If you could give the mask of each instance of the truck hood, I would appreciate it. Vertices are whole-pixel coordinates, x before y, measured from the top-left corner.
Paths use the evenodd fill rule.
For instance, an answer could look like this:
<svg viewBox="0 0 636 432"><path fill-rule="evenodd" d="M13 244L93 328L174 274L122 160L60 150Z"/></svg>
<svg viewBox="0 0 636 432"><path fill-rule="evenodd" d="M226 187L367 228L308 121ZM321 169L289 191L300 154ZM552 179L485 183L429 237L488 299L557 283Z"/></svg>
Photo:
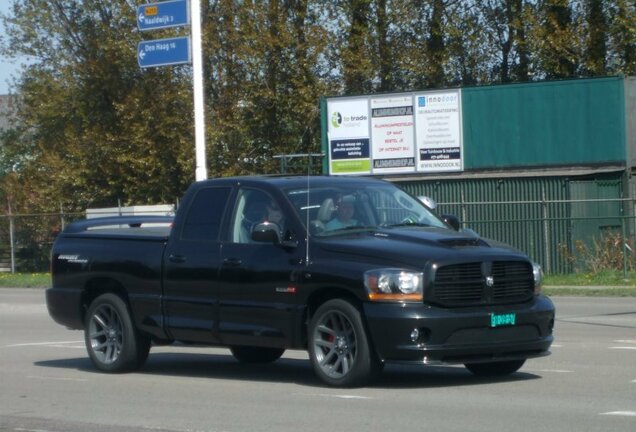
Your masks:
<svg viewBox="0 0 636 432"><path fill-rule="evenodd" d="M457 232L446 229L427 227L402 227L398 228L378 228L371 230L356 230L351 232L320 238L317 242L324 251L359 257L365 257L372 261L379 261L392 265L406 265L420 267L427 262L441 263L496 260L529 260L526 255L508 245L488 239L465 233Z"/></svg>

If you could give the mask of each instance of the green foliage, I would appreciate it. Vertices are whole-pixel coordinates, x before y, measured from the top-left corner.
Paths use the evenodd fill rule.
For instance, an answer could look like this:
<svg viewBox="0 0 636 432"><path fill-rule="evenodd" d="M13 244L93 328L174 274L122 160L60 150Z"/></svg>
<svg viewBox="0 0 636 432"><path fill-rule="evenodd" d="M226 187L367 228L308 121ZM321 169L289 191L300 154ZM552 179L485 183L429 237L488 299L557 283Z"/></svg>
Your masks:
<svg viewBox="0 0 636 432"><path fill-rule="evenodd" d="M471 0L337 0L328 2L313 0L202 0L202 11L208 162L210 176L278 172L280 164L275 155L320 152L319 97L327 95L346 95L553 78L636 73L636 3L626 0ZM193 110L190 66L180 66L140 70L135 59L138 41L184 34L188 30L172 29L143 34L136 30L136 0L13 0L10 13L3 18L8 32L2 36L0 48L5 55L29 56L32 60L14 89L19 96L16 125L0 135L0 203L11 198L14 214L60 210L78 211L90 206L174 202L194 178Z"/></svg>
<svg viewBox="0 0 636 432"><path fill-rule="evenodd" d="M576 273L588 273L594 275L626 269L628 271L633 271L636 267L636 258L634 255L633 243L630 239L625 239L618 233L612 233L610 232L593 239L590 245L580 240L576 240L574 244L574 250L570 251L565 245L559 245L558 249L564 256Z"/></svg>
<svg viewBox="0 0 636 432"><path fill-rule="evenodd" d="M544 279L544 285L551 286L572 286L576 287L580 286L584 287L597 286L623 286L636 287L636 271L628 271L626 279L622 271L604 270L596 273L586 272L579 272L567 274L558 274L546 275Z"/></svg>
<svg viewBox="0 0 636 432"><path fill-rule="evenodd" d="M13 274L9 273L0 273L0 287L21 288L47 288L51 286L51 277L49 273L17 273Z"/></svg>

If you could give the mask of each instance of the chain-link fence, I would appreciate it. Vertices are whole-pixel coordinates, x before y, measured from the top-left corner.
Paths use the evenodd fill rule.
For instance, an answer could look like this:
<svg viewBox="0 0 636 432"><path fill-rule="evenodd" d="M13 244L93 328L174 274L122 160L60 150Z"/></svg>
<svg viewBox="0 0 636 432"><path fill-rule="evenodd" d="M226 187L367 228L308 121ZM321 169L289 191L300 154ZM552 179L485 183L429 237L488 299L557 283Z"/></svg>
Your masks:
<svg viewBox="0 0 636 432"><path fill-rule="evenodd" d="M559 274L578 272L595 272L603 270L617 270L625 272L636 268L636 258L633 250L636 222L633 214L636 201L632 199L590 199L586 200L575 200L439 203L438 213L458 215L463 227L472 229L482 236L509 244L526 253L535 261L541 264L546 273Z"/></svg>
<svg viewBox="0 0 636 432"><path fill-rule="evenodd" d="M48 271L50 264L50 252L56 236L64 229L67 224L79 219L112 216L145 215L174 215L176 205L163 205L159 206L149 206L117 207L102 209L91 209L84 212L72 213L61 211L57 213L29 214L6 214L0 215L0 272L16 272L23 273Z"/></svg>
<svg viewBox="0 0 636 432"><path fill-rule="evenodd" d="M73 221L85 217L84 213L61 213L0 215L0 271L7 272L39 272L48 271L51 247L55 238L60 231L64 229L65 225Z"/></svg>
<svg viewBox="0 0 636 432"><path fill-rule="evenodd" d="M634 213L635 199L596 199L592 200L578 200L438 203L438 213L456 215L462 222L462 226L474 230L481 236L503 242L525 252L535 261L541 264L547 273L565 273L585 271L614 270L628 271L636 268L636 259L634 251L636 224ZM0 215L0 271L29 272L48 272L51 247L56 236L69 222L86 217L86 213L60 213ZM109 209L109 215L124 214L153 214L146 209L141 213L132 213L129 208L119 209Z"/></svg>

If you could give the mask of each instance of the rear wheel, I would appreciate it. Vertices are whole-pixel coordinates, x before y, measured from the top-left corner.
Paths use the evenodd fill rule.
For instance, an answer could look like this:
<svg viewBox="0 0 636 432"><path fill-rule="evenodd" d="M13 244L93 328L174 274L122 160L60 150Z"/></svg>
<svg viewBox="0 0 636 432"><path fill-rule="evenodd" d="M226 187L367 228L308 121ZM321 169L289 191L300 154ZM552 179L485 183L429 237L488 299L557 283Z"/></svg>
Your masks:
<svg viewBox="0 0 636 432"><path fill-rule="evenodd" d="M88 353L94 365L99 369L106 372L124 372L137 369L145 363L150 350L150 338L139 334L133 324L126 304L118 295L107 293L96 298L91 304L86 315L85 332L85 342Z"/></svg>
<svg viewBox="0 0 636 432"><path fill-rule="evenodd" d="M359 311L354 305L342 299L335 299L327 302L318 308L310 323L309 330L309 355L315 372L322 381L333 386L348 387L364 385L374 379L382 369L382 365L372 348Z"/></svg>
<svg viewBox="0 0 636 432"><path fill-rule="evenodd" d="M479 363L465 364L465 366L469 371L478 376L505 376L517 372L522 367L526 360L511 360L513 361L508 361L485 363Z"/></svg>
<svg viewBox="0 0 636 432"><path fill-rule="evenodd" d="M245 363L270 363L276 361L281 357L285 350L280 348L257 347L249 346L232 346L230 349L234 357L239 361Z"/></svg>

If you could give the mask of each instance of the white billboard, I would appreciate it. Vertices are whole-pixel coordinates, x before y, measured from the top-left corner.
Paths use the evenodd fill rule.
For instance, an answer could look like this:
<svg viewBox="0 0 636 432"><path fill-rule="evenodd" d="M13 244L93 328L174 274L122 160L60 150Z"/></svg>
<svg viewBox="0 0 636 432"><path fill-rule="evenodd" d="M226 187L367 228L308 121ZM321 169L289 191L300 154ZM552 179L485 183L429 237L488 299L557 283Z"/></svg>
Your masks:
<svg viewBox="0 0 636 432"><path fill-rule="evenodd" d="M416 105L416 135L418 166L418 171L425 172L438 172L459 171L463 170L463 157L461 119L461 94L459 90L421 93L415 95Z"/></svg>
<svg viewBox="0 0 636 432"><path fill-rule="evenodd" d="M414 131L413 100L412 95L400 95L376 98L371 98L370 103L372 116L371 120L372 138L372 149L373 173L378 174L411 172L415 171L414 144Z"/></svg>
<svg viewBox="0 0 636 432"><path fill-rule="evenodd" d="M397 94L327 99L327 120L327 139L330 174L379 174L435 173L459 171L464 170L461 101L461 89L418 92Z"/></svg>
<svg viewBox="0 0 636 432"><path fill-rule="evenodd" d="M327 101L328 119L329 170L331 174L367 174L371 173L370 162L369 119L368 98L359 98L357 99L346 99Z"/></svg>

